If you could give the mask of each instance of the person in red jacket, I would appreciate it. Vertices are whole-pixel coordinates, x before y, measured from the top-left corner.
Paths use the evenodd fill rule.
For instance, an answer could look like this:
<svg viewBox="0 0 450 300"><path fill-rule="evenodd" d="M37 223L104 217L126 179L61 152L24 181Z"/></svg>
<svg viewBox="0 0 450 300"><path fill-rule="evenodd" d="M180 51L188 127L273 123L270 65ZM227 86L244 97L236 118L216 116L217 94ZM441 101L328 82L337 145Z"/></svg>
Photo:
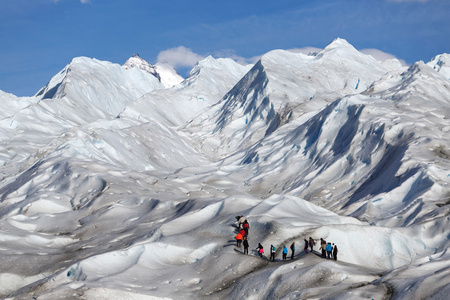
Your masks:
<svg viewBox="0 0 450 300"><path fill-rule="evenodd" d="M237 247L241 247L241 244L243 239L243 235L240 233L239 232L236 236Z"/></svg>
<svg viewBox="0 0 450 300"><path fill-rule="evenodd" d="M245 232L245 236L248 236L249 224L247 220L245 220L243 224L243 228Z"/></svg>

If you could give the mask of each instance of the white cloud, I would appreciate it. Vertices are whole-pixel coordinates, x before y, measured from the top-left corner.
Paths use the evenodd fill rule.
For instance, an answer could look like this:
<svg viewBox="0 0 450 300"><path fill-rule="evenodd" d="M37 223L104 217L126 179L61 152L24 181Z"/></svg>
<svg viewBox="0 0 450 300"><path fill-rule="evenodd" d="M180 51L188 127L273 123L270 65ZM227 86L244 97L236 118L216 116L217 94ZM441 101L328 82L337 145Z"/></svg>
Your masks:
<svg viewBox="0 0 450 300"><path fill-rule="evenodd" d="M389 53L384 52L377 49L363 49L359 51L367 55L370 55L379 61L384 61L390 59L398 59L401 63L404 66L409 65L402 59L400 59L393 55Z"/></svg>
<svg viewBox="0 0 450 300"><path fill-rule="evenodd" d="M166 63L170 64L173 68L182 67L192 67L199 61L205 58L205 57L194 52L190 49L183 46L178 46L180 47L171 48L160 52L157 57L157 61L162 63Z"/></svg>

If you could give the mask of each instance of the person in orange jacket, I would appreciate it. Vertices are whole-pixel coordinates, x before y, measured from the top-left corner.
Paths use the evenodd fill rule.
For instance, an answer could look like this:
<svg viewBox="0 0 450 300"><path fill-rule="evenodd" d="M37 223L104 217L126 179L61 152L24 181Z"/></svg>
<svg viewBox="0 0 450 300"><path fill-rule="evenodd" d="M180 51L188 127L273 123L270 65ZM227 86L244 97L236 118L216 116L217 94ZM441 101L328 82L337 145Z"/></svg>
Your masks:
<svg viewBox="0 0 450 300"><path fill-rule="evenodd" d="M241 233L238 233L236 236L237 247L241 247L241 242L242 244L243 237Z"/></svg>

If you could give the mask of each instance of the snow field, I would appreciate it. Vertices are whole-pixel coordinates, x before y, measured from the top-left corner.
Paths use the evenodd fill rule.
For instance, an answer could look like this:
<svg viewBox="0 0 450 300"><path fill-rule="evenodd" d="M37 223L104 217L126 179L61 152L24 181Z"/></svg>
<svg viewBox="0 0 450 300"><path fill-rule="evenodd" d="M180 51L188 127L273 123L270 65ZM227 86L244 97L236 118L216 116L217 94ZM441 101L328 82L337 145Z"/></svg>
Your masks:
<svg viewBox="0 0 450 300"><path fill-rule="evenodd" d="M216 60L211 57L199 63L185 81L168 88L177 79L173 72L135 60L132 68L86 58L76 58L49 82L36 97L22 99L0 92L1 115L0 160L0 256L2 260L0 275L0 297L51 299L85 298L90 299L196 299L204 297L219 299L418 299L428 298L444 299L448 292L448 191L449 177L448 125L450 93L446 65L448 55L438 56L427 64L419 62L406 69L394 61L382 63L360 53L344 40L337 39L322 51L308 56L279 50L265 54L253 68L240 66L231 60ZM303 240L312 236L317 242L321 237L338 245L338 261L322 259L318 253L303 253ZM236 215L244 215L250 221L249 256L235 246ZM270 243L278 250L275 262L258 258L255 247L261 242L268 258ZM281 261L282 244L289 246L294 240L297 248L294 261Z"/></svg>

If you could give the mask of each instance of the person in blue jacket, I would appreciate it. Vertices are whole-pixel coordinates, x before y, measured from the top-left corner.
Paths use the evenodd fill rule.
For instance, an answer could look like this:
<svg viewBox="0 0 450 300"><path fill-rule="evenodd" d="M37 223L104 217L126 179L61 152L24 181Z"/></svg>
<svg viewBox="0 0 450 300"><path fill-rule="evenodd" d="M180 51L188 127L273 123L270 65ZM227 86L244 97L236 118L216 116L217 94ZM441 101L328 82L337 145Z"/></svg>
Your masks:
<svg viewBox="0 0 450 300"><path fill-rule="evenodd" d="M286 260L287 255L288 251L287 247L284 245L283 246L283 260Z"/></svg>
<svg viewBox="0 0 450 300"><path fill-rule="evenodd" d="M327 258L330 259L331 257L332 252L333 248L330 242L328 242L328 244L326 246Z"/></svg>

